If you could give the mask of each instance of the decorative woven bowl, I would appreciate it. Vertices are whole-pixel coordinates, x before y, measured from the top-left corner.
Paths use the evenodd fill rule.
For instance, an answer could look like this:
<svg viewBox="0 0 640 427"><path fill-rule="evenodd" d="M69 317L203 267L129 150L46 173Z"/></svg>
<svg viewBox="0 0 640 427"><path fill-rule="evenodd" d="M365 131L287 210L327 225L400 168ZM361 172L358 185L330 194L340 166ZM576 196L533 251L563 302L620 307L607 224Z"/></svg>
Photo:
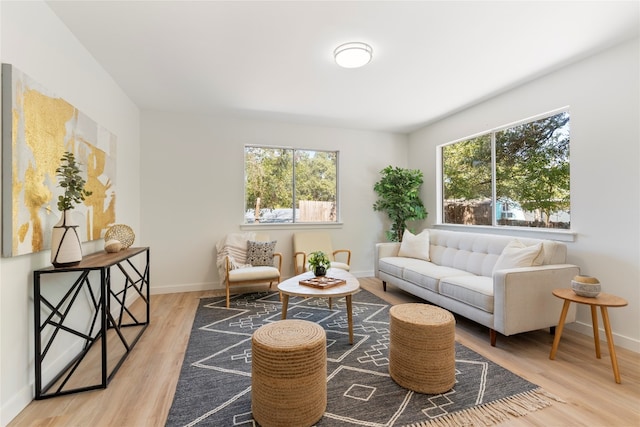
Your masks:
<svg viewBox="0 0 640 427"><path fill-rule="evenodd" d="M599 281L595 277L581 276L575 276L571 282L572 289L577 295L585 297L596 297L601 291L601 285Z"/></svg>
<svg viewBox="0 0 640 427"><path fill-rule="evenodd" d="M104 238L105 241L115 240L119 241L122 245L122 249L126 249L130 247L133 243L135 239L135 235L132 229L128 226L124 224L116 224L109 228L106 232Z"/></svg>

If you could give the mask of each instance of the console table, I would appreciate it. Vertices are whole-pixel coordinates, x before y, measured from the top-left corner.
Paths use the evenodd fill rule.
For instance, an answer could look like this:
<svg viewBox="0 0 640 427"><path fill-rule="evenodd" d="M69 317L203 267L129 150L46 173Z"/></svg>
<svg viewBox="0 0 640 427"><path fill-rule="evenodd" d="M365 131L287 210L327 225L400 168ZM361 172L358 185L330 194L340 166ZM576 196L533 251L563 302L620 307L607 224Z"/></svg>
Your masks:
<svg viewBox="0 0 640 427"><path fill-rule="evenodd" d="M41 399L106 387L148 326L150 317L149 294L149 247L130 248L114 253L101 251L85 256L79 264L71 267L48 267L34 271L35 399ZM142 305L137 300L134 309L129 305L135 299L141 299ZM47 379L43 381L43 371L47 371Z"/></svg>

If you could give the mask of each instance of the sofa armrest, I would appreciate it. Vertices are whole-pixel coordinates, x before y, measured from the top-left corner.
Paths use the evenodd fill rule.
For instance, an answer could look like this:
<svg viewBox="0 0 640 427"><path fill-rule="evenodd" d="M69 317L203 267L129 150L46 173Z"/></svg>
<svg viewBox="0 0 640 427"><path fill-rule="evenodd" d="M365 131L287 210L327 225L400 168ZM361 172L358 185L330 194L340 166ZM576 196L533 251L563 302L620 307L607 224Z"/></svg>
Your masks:
<svg viewBox="0 0 640 427"><path fill-rule="evenodd" d="M397 256L400 248L400 242L386 242L382 243L376 243L376 259L387 257L393 257Z"/></svg>
<svg viewBox="0 0 640 427"><path fill-rule="evenodd" d="M382 243L376 243L375 248L374 269L375 277L378 277L379 266L379 262L378 262L380 258L397 256L399 251L400 246L400 242L386 242Z"/></svg>
<svg viewBox="0 0 640 427"><path fill-rule="evenodd" d="M494 329L504 335L508 335L551 327L557 325L563 304L563 300L554 296L551 290L570 287L572 278L579 274L579 267L571 264L558 264L532 267L499 270L494 273ZM575 303L570 308L566 322L574 322L576 314Z"/></svg>

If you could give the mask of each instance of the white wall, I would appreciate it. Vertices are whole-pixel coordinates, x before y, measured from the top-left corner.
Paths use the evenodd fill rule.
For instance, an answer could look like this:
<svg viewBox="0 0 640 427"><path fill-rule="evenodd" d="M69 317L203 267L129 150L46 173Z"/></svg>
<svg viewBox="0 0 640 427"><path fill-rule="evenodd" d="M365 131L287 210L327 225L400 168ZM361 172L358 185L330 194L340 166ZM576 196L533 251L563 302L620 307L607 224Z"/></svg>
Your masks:
<svg viewBox="0 0 640 427"><path fill-rule="evenodd" d="M384 240L384 228L387 224L386 218L372 209L375 198L373 184L380 178L379 171L388 165L406 166L407 136L387 133L350 130L236 118L142 111L142 227L151 247L152 273L152 292L163 293L218 288L222 286L215 264L215 243L227 233L239 231L243 218L244 144L260 144L290 146L299 148L339 150L340 199L343 225L329 229L335 247L352 249L352 272L357 275L373 275L373 243ZM283 253L283 276L292 275L292 226L267 228L271 238L278 241L276 250Z"/></svg>
<svg viewBox="0 0 640 427"><path fill-rule="evenodd" d="M52 12L44 2L4 2L0 3L0 57L2 62L12 64L51 91L66 100L117 136L117 221L131 225L137 232L136 245L144 245L140 228L139 172L140 168L140 114L138 109ZM0 259L0 424L5 425L32 400L34 394L33 385L34 381L32 271L50 265L50 251L44 251L36 254ZM102 240L85 244L84 253L102 250Z"/></svg>
<svg viewBox="0 0 640 427"><path fill-rule="evenodd" d="M524 118L569 105L571 117L571 228L576 233L574 242L568 243L568 262L580 265L582 274L598 277L603 286L603 291L625 298L629 303L628 307L608 309L615 343L638 352L640 348L640 140L640 89L639 42L635 39L547 75L471 108L430 125L411 135L409 146L410 167L421 168L425 174L423 195L428 211L436 213L436 146ZM581 305L578 312L578 323L572 326L587 334L592 334L589 308ZM429 223L434 224L436 214L429 216Z"/></svg>
<svg viewBox="0 0 640 427"><path fill-rule="evenodd" d="M103 125L118 136L117 221L131 225L136 232L136 245L151 246L151 282L154 293L207 289L221 286L214 263L214 244L227 232L240 230L243 204L243 144L272 144L311 148L340 150L342 226L330 229L336 247L349 246L354 252L352 267L357 276L373 274L373 244L384 239L385 218L371 209L376 196L372 189L381 169L388 165L416 167L425 171L424 197L431 225L435 218L435 145L568 104L572 114L572 224L578 236L569 248L570 261L582 266L583 272L600 278L606 291L628 299L629 307L609 310L617 344L640 351L639 237L639 126L638 41L620 46L549 75L420 130L409 137L403 135L349 130L234 118L155 112L140 112L41 0L29 2L0 2L0 57L2 62L11 63ZM6 425L33 397L32 270L50 265L47 252L0 260L0 424ZM285 275L291 274L291 228L279 227L268 230L278 242L277 249L285 254ZM579 319L586 334L590 322L586 310L580 310ZM102 241L85 245L85 253L102 249Z"/></svg>

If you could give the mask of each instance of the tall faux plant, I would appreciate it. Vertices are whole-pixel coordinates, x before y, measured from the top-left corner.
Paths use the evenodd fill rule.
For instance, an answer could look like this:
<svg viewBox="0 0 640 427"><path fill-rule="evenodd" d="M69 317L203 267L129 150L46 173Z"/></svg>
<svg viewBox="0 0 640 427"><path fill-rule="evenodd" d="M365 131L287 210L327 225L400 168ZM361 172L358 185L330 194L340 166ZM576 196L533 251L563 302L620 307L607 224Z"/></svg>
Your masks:
<svg viewBox="0 0 640 427"><path fill-rule="evenodd" d="M51 263L57 267L66 267L78 264L82 259L82 247L80 235L78 231L78 225L73 222L70 213L76 205L82 202L93 193L85 189L86 182L80 174L80 168L72 152L65 152L61 159L61 164L56 170L56 174L59 179L59 185L65 192L58 197L57 206L62 213L60 221L53 228L51 242Z"/></svg>
<svg viewBox="0 0 640 427"><path fill-rule="evenodd" d="M420 187L423 182L423 175L421 171L401 168L397 167L388 166L381 171L382 178L374 186L374 190L378 195L378 199L373 206L373 210L386 212L391 222L391 227L387 233L387 238L391 241L402 241L402 237L408 221L425 219L427 213L419 194Z"/></svg>

